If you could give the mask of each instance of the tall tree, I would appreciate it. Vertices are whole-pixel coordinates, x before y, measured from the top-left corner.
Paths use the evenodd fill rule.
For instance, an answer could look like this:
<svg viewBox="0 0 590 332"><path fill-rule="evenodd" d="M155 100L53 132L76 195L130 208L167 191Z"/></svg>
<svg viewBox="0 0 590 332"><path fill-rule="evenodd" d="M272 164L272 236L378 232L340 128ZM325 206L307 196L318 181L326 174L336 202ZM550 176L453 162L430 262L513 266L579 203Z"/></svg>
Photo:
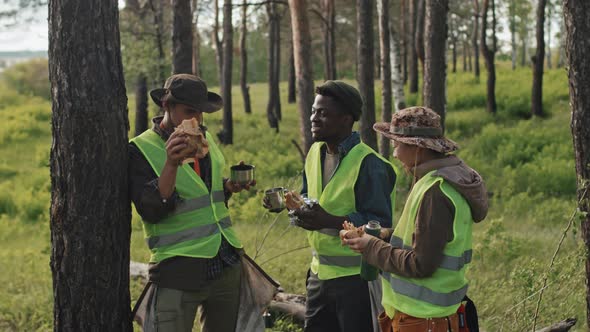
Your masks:
<svg viewBox="0 0 590 332"><path fill-rule="evenodd" d="M496 111L497 107L495 95L495 86L496 76L494 60L495 53L497 48L496 43L496 25L495 4L495 0L489 0L483 0L482 17L482 24L480 45L481 53L484 58L487 72L487 97L486 108L488 112L494 114ZM487 37L487 15L490 4L491 1L491 5L492 17L490 31L491 29L491 46L488 46Z"/></svg>
<svg viewBox="0 0 590 332"><path fill-rule="evenodd" d="M296 74L298 102L298 108L300 115L300 122L301 138L304 152L307 153L312 144L310 116L314 98L313 81L313 76L311 60L311 35L308 16L307 15L307 0L289 0L293 39L294 59Z"/></svg>
<svg viewBox="0 0 590 332"><path fill-rule="evenodd" d="M161 86L164 84L165 78L167 75L164 71L166 60L166 56L164 52L164 21L163 17L164 7L164 0L148 0L147 4L148 4L153 16L153 20L155 28L155 38L156 46L158 50L158 68L157 72L156 79L157 86Z"/></svg>
<svg viewBox="0 0 590 332"><path fill-rule="evenodd" d="M324 64L325 62L324 71L324 80L336 80L336 49L335 26L335 4L334 0L321 0L322 13L322 17L324 21L322 25L322 30L324 38Z"/></svg>
<svg viewBox="0 0 590 332"><path fill-rule="evenodd" d="M451 17L449 21L449 35L450 45L452 53L452 72L456 74L457 68L457 41L458 39L457 34L458 36L457 28L458 30L455 14L451 13Z"/></svg>
<svg viewBox="0 0 590 332"><path fill-rule="evenodd" d="M268 42L269 51L268 72L269 99L267 106L267 117L270 128L274 128L278 133L279 129L280 100L279 83L279 78L280 70L279 65L280 32L280 17L277 9L277 5L274 1L266 2L266 8L267 12L269 33Z"/></svg>
<svg viewBox="0 0 590 332"><path fill-rule="evenodd" d="M191 4L190 0L173 0L173 28L172 32L173 50L172 61L174 74L181 73L187 73L192 74L192 61L192 43L193 45L192 26Z"/></svg>
<svg viewBox="0 0 590 332"><path fill-rule="evenodd" d="M424 74L424 63L425 53L424 36L425 30L424 32L425 24L425 0L417 0L416 23L415 35L414 36L415 41L416 53L420 62L421 67L420 68L422 72L422 77Z"/></svg>
<svg viewBox="0 0 590 332"><path fill-rule="evenodd" d="M474 74L477 81L479 82L480 75L479 54L478 38L480 38L479 33L479 14L480 16L479 8L479 4L478 0L473 0L474 11L473 12L473 28L471 37L472 39L473 54L474 60Z"/></svg>
<svg viewBox="0 0 590 332"><path fill-rule="evenodd" d="M145 75L139 75L137 79L135 93L135 101L136 105L135 116L135 136L139 135L148 129L148 108L147 85L147 79Z"/></svg>
<svg viewBox="0 0 590 332"><path fill-rule="evenodd" d="M408 62L409 93L416 93L418 90L418 61L417 57L415 39L414 37L416 33L416 18L417 14L416 1L418 0L408 0L409 4L409 22L407 50Z"/></svg>
<svg viewBox="0 0 590 332"><path fill-rule="evenodd" d="M250 99L249 88L247 81L248 60L246 43L248 30L247 29L247 0L242 0L241 16L242 14L241 21L240 48L240 84L242 95L243 96L245 113L249 114L252 112Z"/></svg>
<svg viewBox="0 0 590 332"><path fill-rule="evenodd" d="M377 6L379 21L379 30L381 70L382 92L382 121L387 122L391 121L392 103L392 80L390 54L390 30L389 7L389 0L380 0L377 2ZM390 140L383 135L379 135L379 152L384 158L389 158L390 154Z"/></svg>
<svg viewBox="0 0 590 332"><path fill-rule="evenodd" d="M435 111L441 118L441 123L444 127L446 112L446 51L447 27L447 15L449 7L448 0L426 0L425 17L425 59L423 100L425 105Z"/></svg>
<svg viewBox="0 0 590 332"><path fill-rule="evenodd" d="M295 70L294 55L293 38L291 35L291 40L289 44L288 75L288 103L296 103L296 77Z"/></svg>
<svg viewBox="0 0 590 332"><path fill-rule="evenodd" d="M408 26L407 28L408 15L407 0L400 0L400 18L399 16L400 26L399 32L400 38L401 56L403 75L403 83L406 84L408 77L408 63L407 38L408 32L407 34Z"/></svg>
<svg viewBox="0 0 590 332"><path fill-rule="evenodd" d="M536 32L536 52L532 59L533 65L533 78L531 104L531 114L534 116L539 116L543 115L542 98L543 69L544 65L544 53L545 49L544 38L544 30L545 8L546 0L538 0L537 4L536 23L537 21Z"/></svg>
<svg viewBox="0 0 590 332"><path fill-rule="evenodd" d="M127 182L127 156L128 132L127 102L120 51L118 2L114 0L85 1L83 5L75 5L68 1L49 0L49 76L52 94L52 142L50 158L51 190L50 228L51 232L51 257L50 264L53 278L54 314L54 331L132 331L129 286L129 256L131 213Z"/></svg>
<svg viewBox="0 0 590 332"><path fill-rule="evenodd" d="M233 44L232 8L232 0L224 0L223 11L223 59L221 89L224 104L223 109L223 118L222 122L223 126L222 130L218 135L221 143L226 144L233 144L233 129L232 106L232 96L231 92L232 84Z"/></svg>
<svg viewBox="0 0 590 332"><path fill-rule="evenodd" d="M200 47L201 39L199 31L198 26L199 11L198 0L192 0L192 6L191 4L193 21L192 24L193 46L192 57L193 55L192 66L192 73L197 76L201 76L200 59Z"/></svg>
<svg viewBox="0 0 590 332"><path fill-rule="evenodd" d="M373 2L362 0L356 0L357 18L357 80L361 96L363 100L363 109L360 120L360 135L363 142L378 151L376 134L372 127L375 121L374 72L373 20Z"/></svg>
<svg viewBox="0 0 590 332"><path fill-rule="evenodd" d="M403 69L402 58L400 48L400 44L398 40L398 36L392 24L390 24L390 52L392 80L392 93L395 109L396 112L406 107L404 88Z"/></svg>
<svg viewBox="0 0 590 332"><path fill-rule="evenodd" d="M571 127L575 157L577 180L578 208L581 213L581 234L587 251L590 251L590 202L588 198L590 194L590 72L590 63L587 58L590 53L590 43L588 37L590 33L590 2L583 0L563 0L563 11L566 30L566 49L568 64L569 87L571 111ZM586 289L586 325L590 327L590 256L585 255Z"/></svg>
<svg viewBox="0 0 590 332"><path fill-rule="evenodd" d="M546 0L547 17L546 21L547 27L547 48L546 57L547 65L548 69L552 69L552 62L551 41L551 33L552 13L553 5L550 0Z"/></svg>
<svg viewBox="0 0 590 332"><path fill-rule="evenodd" d="M218 72L218 78L220 86L222 86L223 76L223 46L221 38L219 36L219 0L214 0L214 21L212 33L213 35L213 41L215 48L215 53Z"/></svg>

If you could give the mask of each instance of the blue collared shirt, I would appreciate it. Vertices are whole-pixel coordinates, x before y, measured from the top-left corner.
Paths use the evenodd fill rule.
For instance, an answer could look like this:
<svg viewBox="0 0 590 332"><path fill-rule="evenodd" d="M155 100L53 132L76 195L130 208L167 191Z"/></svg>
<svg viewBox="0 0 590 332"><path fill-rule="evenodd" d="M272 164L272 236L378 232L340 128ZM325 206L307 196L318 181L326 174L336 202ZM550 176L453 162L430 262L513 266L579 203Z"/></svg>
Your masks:
<svg viewBox="0 0 590 332"><path fill-rule="evenodd" d="M355 197L355 212L348 215L347 219L357 227L365 224L371 220L379 221L382 227L387 228L392 228L392 203L390 197L391 192L394 188L396 179L396 175L392 167L388 165L376 155L370 154L362 160L358 177L354 187ZM358 132L353 132L350 136L343 140L338 146L338 151L341 161L352 148L361 142ZM307 181L305 172L303 172L303 183L302 194L307 194ZM321 165L323 170L326 151L326 146L324 145L321 150Z"/></svg>

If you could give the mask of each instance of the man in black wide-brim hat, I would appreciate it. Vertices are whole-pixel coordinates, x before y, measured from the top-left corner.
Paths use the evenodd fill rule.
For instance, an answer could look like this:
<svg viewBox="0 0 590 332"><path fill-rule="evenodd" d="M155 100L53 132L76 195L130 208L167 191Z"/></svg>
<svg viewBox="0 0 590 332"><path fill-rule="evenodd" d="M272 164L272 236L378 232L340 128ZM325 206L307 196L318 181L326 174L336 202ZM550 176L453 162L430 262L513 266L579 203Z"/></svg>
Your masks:
<svg viewBox="0 0 590 332"><path fill-rule="evenodd" d="M129 147L130 194L137 211L142 218L145 240L151 252L148 284L136 306L135 318L142 323L143 331L192 331L197 309L202 308L201 320L203 332L231 332L235 330L239 299L242 245L232 226L227 205L230 194L250 187L254 182L241 186L221 176L226 164L219 148L203 125L203 114L215 112L224 106L220 96L207 90L206 83L197 76L186 74L176 74L167 79L163 88L155 89L150 92L153 102L164 109L164 115L153 118L153 127L131 140ZM205 137L208 153L202 158L186 154L188 137L174 130L184 120L193 118L197 120ZM183 163L184 159L194 157L194 163Z"/></svg>

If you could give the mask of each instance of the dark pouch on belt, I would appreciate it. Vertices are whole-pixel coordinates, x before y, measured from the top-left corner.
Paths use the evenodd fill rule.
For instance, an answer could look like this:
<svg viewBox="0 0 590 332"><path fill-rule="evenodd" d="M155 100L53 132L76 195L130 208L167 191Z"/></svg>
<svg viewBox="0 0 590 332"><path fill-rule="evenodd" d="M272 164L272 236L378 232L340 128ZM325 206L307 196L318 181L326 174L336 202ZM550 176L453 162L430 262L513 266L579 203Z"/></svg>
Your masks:
<svg viewBox="0 0 590 332"><path fill-rule="evenodd" d="M459 332L479 332L478 316L476 307L473 301L466 295L465 295L459 308L457 312L459 321Z"/></svg>

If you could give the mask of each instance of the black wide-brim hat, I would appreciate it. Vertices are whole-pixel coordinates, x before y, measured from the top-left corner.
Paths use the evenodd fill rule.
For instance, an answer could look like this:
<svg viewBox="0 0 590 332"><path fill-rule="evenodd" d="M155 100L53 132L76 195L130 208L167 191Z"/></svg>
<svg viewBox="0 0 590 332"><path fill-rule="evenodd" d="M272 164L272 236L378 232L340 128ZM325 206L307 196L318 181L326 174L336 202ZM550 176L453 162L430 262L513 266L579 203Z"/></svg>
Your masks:
<svg viewBox="0 0 590 332"><path fill-rule="evenodd" d="M155 104L162 108L162 99L168 94L167 101L170 102L187 105L206 113L212 113L219 110L223 107L223 100L218 94L208 91L206 84L202 79L194 75L188 74L175 74L168 78L165 83L163 88L154 89L150 91L150 95Z"/></svg>

